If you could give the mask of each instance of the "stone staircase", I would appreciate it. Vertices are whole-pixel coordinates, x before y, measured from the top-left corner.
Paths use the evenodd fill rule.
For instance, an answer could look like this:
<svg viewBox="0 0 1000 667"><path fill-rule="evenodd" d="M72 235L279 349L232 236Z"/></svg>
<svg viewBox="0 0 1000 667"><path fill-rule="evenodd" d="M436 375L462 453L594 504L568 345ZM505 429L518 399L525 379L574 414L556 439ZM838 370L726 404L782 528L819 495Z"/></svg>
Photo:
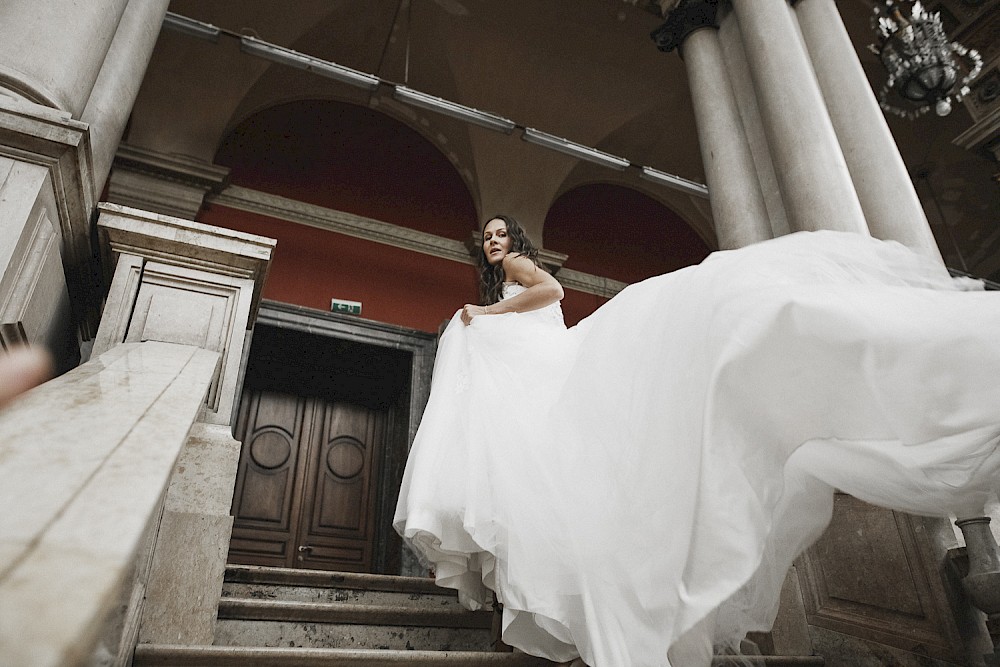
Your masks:
<svg viewBox="0 0 1000 667"><path fill-rule="evenodd" d="M133 662L134 667L307 667L315 665L326 667L378 667L401 664L431 667L528 667L553 665L548 661L521 654L492 652L490 645L492 611L470 612L460 606L455 593L438 587L430 579L392 576L246 566L228 566L219 607L215 646L138 645Z"/></svg>
<svg viewBox="0 0 1000 667"><path fill-rule="evenodd" d="M247 566L228 566L219 610L214 646L138 645L133 662L134 667L381 667L408 665L419 667L550 667L555 663L518 653L492 652L490 645L492 612L469 612L460 606L454 593L435 586L432 580L420 578ZM738 663L721 656L712 661L714 667L726 665L766 665L770 667L822 666L822 658L740 656Z"/></svg>

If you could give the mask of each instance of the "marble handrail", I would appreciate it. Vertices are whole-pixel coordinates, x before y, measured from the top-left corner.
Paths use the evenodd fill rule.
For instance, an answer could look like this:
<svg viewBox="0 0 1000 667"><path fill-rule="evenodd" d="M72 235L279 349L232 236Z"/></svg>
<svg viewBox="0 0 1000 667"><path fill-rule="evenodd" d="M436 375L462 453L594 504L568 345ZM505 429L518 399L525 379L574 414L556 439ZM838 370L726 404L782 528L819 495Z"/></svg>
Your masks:
<svg viewBox="0 0 1000 667"><path fill-rule="evenodd" d="M94 649L102 623L115 604L145 532L155 519L177 457L201 410L220 355L192 346L153 342L120 345L85 364L28 392L0 413L0 664L41 666L74 665L84 662Z"/></svg>

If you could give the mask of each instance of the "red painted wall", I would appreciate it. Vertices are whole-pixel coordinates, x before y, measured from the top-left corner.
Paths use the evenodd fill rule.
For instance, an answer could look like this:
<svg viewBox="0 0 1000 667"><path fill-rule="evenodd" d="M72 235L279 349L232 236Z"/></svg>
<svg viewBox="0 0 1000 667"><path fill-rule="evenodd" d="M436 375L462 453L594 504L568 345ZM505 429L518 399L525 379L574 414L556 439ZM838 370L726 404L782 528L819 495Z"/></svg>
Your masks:
<svg viewBox="0 0 1000 667"><path fill-rule="evenodd" d="M269 274L263 289L263 298L329 311L331 297L363 302L362 317L436 333L440 324L465 303L478 301L475 267L323 230L220 206L207 206L198 217L201 222L278 239Z"/></svg>
<svg viewBox="0 0 1000 667"><path fill-rule="evenodd" d="M592 313L602 304L608 299L591 294L570 290L565 290L565 295L561 304L565 320L567 325L571 326L575 324Z"/></svg>
<svg viewBox="0 0 1000 667"><path fill-rule="evenodd" d="M463 241L478 227L475 206L467 187L451 162L430 142L405 124L372 109L331 101L305 100L284 104L261 111L237 126L220 145L214 162L229 167L231 183Z"/></svg>
<svg viewBox="0 0 1000 667"><path fill-rule="evenodd" d="M463 241L478 227L473 201L460 175L440 151L413 129L374 110L332 101L305 100L284 104L261 111L238 125L220 145L215 162L230 167L230 183ZM362 317L432 332L466 302L477 302L477 276L472 266L221 206L207 206L197 218L202 222L278 239L263 297L329 311L331 297L363 302ZM570 191L556 202L546 221L545 247L570 254L566 267L630 282L699 261L708 253L707 248L677 215L640 193L619 186L589 185ZM606 298L568 290L562 306L569 325L593 312Z"/></svg>
<svg viewBox="0 0 1000 667"><path fill-rule="evenodd" d="M331 297L363 302L362 317L435 333L440 324L464 304L478 302L477 274L474 267L348 236L225 207L209 205L199 215L199 222L278 239L269 274L263 290L263 298L329 311ZM607 299L567 289L562 305L567 324L574 324L591 313Z"/></svg>

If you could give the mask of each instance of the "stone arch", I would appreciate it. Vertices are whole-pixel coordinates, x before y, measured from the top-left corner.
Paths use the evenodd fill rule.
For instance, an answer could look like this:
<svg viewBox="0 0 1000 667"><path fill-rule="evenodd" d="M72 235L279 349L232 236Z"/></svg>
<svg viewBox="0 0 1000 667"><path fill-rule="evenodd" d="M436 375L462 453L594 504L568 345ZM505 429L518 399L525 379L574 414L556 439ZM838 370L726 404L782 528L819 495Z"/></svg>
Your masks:
<svg viewBox="0 0 1000 667"><path fill-rule="evenodd" d="M545 220L545 248L569 255L564 267L630 283L700 262L712 251L698 233L678 214L649 195L624 185L596 182L580 185L565 192L553 203Z"/></svg>
<svg viewBox="0 0 1000 667"><path fill-rule="evenodd" d="M463 241L477 225L477 211L466 182L443 153L420 132L380 111L336 100L308 98L279 103L260 110L237 123L220 142L214 162L230 168L230 181L235 184Z"/></svg>
<svg viewBox="0 0 1000 667"><path fill-rule="evenodd" d="M476 209L466 184L445 155L413 128L368 107L324 99L302 99L265 108L243 120L222 140L214 157L216 163L230 168L230 183L300 202L346 212L446 238L465 241L476 224ZM278 239L263 295L267 299L328 311L331 298L362 302L366 319L433 332L461 304L476 300L475 271L468 264L318 227L211 203L198 216L202 222Z"/></svg>

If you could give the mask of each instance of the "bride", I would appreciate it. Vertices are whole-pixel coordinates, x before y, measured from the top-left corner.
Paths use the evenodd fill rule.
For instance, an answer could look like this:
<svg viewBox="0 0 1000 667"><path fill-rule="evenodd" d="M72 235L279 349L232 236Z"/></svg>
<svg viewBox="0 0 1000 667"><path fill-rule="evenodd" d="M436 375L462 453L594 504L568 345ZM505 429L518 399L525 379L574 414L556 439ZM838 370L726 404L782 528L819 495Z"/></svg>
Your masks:
<svg viewBox="0 0 1000 667"><path fill-rule="evenodd" d="M481 264L482 305L465 305L442 334L429 400L408 460L393 525L470 610L489 605L494 593L503 606L503 642L557 662L580 658L592 667L708 665L713 644L737 645L747 631L767 630L774 619L782 580L794 558L820 535L831 517L834 488L876 504L917 514L979 514L998 486L1000 466L1000 301L895 243L839 232L801 232L734 251L716 252L699 265L631 285L572 329L562 323L560 284L537 264L537 251L513 218L496 215L483 228Z"/></svg>

